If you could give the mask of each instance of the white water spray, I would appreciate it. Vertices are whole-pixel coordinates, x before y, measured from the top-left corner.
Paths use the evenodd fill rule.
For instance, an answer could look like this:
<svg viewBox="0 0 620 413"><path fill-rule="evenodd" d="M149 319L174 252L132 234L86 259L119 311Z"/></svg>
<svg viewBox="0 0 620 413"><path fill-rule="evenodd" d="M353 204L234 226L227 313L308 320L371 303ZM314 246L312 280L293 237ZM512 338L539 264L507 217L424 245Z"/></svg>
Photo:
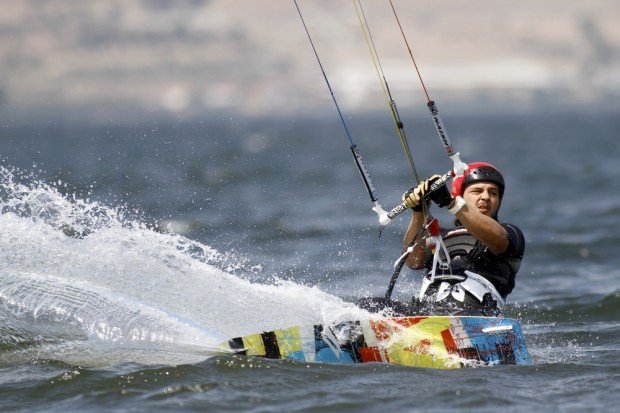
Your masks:
<svg viewBox="0 0 620 413"><path fill-rule="evenodd" d="M32 330L21 342L37 342L38 333L34 325L61 326L72 332L81 331L84 337L73 337L90 349L100 350L96 357L114 350L114 362L125 361L118 349L191 351L204 356L212 353L219 343L230 337L295 325L336 322L361 315L363 310L319 290L284 281L270 285L253 283L217 268L224 256L212 248L178 235L158 233L120 208L113 208L72 195L63 195L57 188L0 165L0 313L7 314L24 330L24 320L29 320ZM14 337L4 339L0 346L21 341ZM50 341L62 342L62 332ZM160 355L154 355L152 362L161 362Z"/></svg>

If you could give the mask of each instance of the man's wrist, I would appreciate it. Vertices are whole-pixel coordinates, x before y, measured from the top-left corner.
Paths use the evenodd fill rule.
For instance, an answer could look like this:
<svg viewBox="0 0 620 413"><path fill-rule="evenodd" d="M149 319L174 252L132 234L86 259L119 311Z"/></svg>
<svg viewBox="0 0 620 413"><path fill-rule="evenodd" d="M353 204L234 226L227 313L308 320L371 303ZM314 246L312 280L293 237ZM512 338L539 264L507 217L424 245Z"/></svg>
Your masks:
<svg viewBox="0 0 620 413"><path fill-rule="evenodd" d="M466 201L460 196L456 196L450 206L449 205L448 210L452 215L456 215L466 204Z"/></svg>

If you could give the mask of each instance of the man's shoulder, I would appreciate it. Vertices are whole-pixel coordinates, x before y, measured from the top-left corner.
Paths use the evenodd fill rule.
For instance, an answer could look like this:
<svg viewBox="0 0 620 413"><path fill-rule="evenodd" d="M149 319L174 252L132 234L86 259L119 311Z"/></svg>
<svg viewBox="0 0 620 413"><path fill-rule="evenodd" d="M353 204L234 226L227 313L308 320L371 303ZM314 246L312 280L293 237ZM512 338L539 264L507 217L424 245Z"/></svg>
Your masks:
<svg viewBox="0 0 620 413"><path fill-rule="evenodd" d="M521 259L523 255L525 247L525 239L523 233L516 225L509 223L501 223L501 225L507 232L509 243L508 249L501 255L505 257L512 258L516 258Z"/></svg>
<svg viewBox="0 0 620 413"><path fill-rule="evenodd" d="M514 224L505 222L500 223L500 225L506 229L508 231L513 231L517 233L522 235L523 233L519 227Z"/></svg>

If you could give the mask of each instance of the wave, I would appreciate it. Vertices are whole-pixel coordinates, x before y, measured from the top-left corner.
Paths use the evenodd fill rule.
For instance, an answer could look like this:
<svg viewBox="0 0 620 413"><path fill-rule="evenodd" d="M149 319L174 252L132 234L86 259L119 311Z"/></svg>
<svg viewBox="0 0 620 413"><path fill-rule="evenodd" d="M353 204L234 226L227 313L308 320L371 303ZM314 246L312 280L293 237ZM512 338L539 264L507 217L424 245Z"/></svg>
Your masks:
<svg viewBox="0 0 620 413"><path fill-rule="evenodd" d="M2 322L0 348L15 354L46 346L51 349L73 343L71 357L88 347L96 364L102 363L113 352L115 363L123 353L152 351L155 363L161 359L159 350L207 355L225 338L293 325L332 322L358 316L364 312L353 305L318 289L271 277L269 282L251 282L247 276L226 271L243 267L235 264L235 257L173 233L156 231L156 226L146 224L128 207L111 207L74 195L62 194L63 183L51 185L38 181L35 177L0 165L0 313L10 315L6 322Z"/></svg>
<svg viewBox="0 0 620 413"><path fill-rule="evenodd" d="M571 296L564 295L552 298L541 299L516 306L511 312L517 313L518 317L540 323L557 322L581 322L585 323L600 322L616 322L620 317L620 289L605 295L597 294L587 294Z"/></svg>

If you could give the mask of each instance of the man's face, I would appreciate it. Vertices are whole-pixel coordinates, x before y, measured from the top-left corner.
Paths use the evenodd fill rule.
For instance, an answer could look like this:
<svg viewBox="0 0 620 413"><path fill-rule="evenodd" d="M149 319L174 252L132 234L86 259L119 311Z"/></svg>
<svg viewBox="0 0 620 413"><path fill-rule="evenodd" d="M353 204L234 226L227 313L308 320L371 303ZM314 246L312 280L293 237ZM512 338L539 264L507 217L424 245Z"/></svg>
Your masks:
<svg viewBox="0 0 620 413"><path fill-rule="evenodd" d="M491 217L495 216L500 206L499 189L496 184L488 182L481 182L468 185L463 193L463 197L469 207L477 210L484 215Z"/></svg>

